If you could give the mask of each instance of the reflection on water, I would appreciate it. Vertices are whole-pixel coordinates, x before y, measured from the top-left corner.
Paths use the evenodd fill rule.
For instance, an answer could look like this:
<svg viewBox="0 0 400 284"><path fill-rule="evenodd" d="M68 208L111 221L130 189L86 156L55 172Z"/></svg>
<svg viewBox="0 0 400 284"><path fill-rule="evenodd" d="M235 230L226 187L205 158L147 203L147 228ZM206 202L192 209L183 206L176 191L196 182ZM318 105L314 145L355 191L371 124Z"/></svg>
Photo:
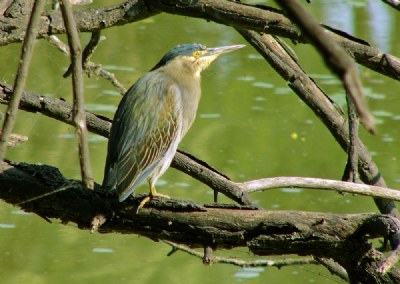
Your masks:
<svg viewBox="0 0 400 284"><path fill-rule="evenodd" d="M247 279L259 277L260 273L264 272L265 269L260 267L261 268L253 268L247 267L249 268L242 268L238 271L236 272L234 276L237 278L242 279Z"/></svg>
<svg viewBox="0 0 400 284"><path fill-rule="evenodd" d="M128 66L122 66L110 65L101 66L104 67L102 68L108 71L123 71L134 72L135 70L135 68Z"/></svg>
<svg viewBox="0 0 400 284"><path fill-rule="evenodd" d="M206 161L236 181L240 181L273 176L307 176L340 179L346 160L346 156L329 133L306 105L297 98L283 81L248 43L246 48L220 58L205 73L202 80L203 93L198 118L180 147ZM89 234L70 225L48 224L33 214L26 214L9 205L0 203L0 233L1 249L0 268L3 283L159 283L231 283L235 281L251 283L331 283L337 280L321 267L270 269L241 269L227 265L203 266L200 260L179 252L167 257L170 248L163 244L134 236ZM114 73L126 89L156 63L166 51L180 43L197 42L211 46L246 43L234 30L198 19L168 15L160 15L148 20L104 31L107 40L101 42L92 59ZM377 137L369 136L362 130L362 135L389 186L400 187L399 167L400 117L400 98L394 91L399 89L399 83L361 67L360 71L368 103L379 125ZM29 137L29 141L7 153L10 160L48 164L58 167L67 178L79 179L80 173L74 128L38 114L20 112L18 118L16 132ZM315 1L309 6L321 21L355 34L370 41L386 51L399 55L400 39L392 28L399 25L400 15L377 0L362 1ZM370 198L349 196L313 190L284 188L251 195L260 205L269 210L305 210L344 213L377 211ZM61 77L68 65L67 58L41 40L35 52L28 83L29 90L42 94L50 94L71 101L71 83ZM335 101L344 108L345 98L340 82L330 74L312 47L304 45L292 46L302 65ZM156 184L172 197L211 203L214 193L207 187L171 168ZM85 80L86 109L112 118L121 96L106 80L93 77ZM107 141L102 137L90 134L91 157L96 181L102 181ZM9 55L0 57L2 79L12 82L18 61L18 44L0 48ZM146 185L139 188L138 192L148 192Z"/></svg>
<svg viewBox="0 0 400 284"><path fill-rule="evenodd" d="M397 34L392 32L395 25L393 25L392 12L391 8L380 1L368 0L368 14L370 18L369 23L369 27L371 30L371 37L373 44L384 52L388 52L390 45L392 42L392 34Z"/></svg>
<svg viewBox="0 0 400 284"><path fill-rule="evenodd" d="M16 228L16 225L14 224L4 224L0 223L0 229L12 229Z"/></svg>
<svg viewBox="0 0 400 284"><path fill-rule="evenodd" d="M94 253L112 253L115 251L111 248L93 248L92 251Z"/></svg>
<svg viewBox="0 0 400 284"><path fill-rule="evenodd" d="M200 118L207 119L214 119L221 118L221 114L219 113L201 113L197 116Z"/></svg>
<svg viewBox="0 0 400 284"><path fill-rule="evenodd" d="M392 41L392 37L396 35L393 31L393 27L397 27L394 23L394 13L398 13L396 11L381 1L370 0L362 1L351 1L335 0L326 5L322 6L324 11L322 21L326 24L339 29L356 36L359 34L359 27L363 26L368 28L370 32L364 39L370 40L373 45L385 52L389 52Z"/></svg>
<svg viewBox="0 0 400 284"><path fill-rule="evenodd" d="M269 89L270 89L274 87L274 85L266 82L256 82L251 85L254 87L262 88Z"/></svg>

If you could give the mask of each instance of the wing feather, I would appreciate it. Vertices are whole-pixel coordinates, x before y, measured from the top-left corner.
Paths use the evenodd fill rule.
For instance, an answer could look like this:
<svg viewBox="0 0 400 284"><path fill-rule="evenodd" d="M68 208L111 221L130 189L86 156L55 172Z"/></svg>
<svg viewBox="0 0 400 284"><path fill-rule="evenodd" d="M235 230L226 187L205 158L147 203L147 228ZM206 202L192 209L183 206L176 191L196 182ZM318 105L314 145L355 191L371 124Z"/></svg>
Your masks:
<svg viewBox="0 0 400 284"><path fill-rule="evenodd" d="M152 77L148 74L140 79L137 83L130 88L121 101L116 113L111 129L109 140L108 149L103 186L110 190L116 189L119 195L121 201L133 193L134 189L152 174L157 168L161 166L160 163L178 135L178 123L180 107L178 89L173 86L173 82L165 79L157 80L158 74L152 74Z"/></svg>

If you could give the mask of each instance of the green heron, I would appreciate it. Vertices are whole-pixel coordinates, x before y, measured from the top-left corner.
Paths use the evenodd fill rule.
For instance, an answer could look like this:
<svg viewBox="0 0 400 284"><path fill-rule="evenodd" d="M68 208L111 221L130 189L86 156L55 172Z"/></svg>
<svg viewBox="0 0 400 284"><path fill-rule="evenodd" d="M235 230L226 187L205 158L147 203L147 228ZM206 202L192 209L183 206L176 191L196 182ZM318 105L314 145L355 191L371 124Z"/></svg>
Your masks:
<svg viewBox="0 0 400 284"><path fill-rule="evenodd" d="M148 179L150 190L149 195L140 202L139 209L152 198L157 196L169 198L168 196L157 193L155 187L156 181L168 168L176 152L178 145L194 121L201 93L200 80L200 73L210 65L219 55L244 47L244 45L237 45L208 48L199 44L184 44L176 47L167 53L153 69L138 80L127 92L122 99L115 114L110 133L103 185L108 191L117 191L119 202L123 201L134 192L135 188Z"/></svg>

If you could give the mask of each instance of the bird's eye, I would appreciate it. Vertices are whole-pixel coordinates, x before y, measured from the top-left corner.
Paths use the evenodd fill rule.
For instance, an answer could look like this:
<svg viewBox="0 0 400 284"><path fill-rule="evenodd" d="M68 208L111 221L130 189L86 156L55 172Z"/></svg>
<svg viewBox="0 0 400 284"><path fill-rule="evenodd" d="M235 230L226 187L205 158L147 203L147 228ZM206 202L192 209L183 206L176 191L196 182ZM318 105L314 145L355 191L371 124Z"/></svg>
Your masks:
<svg viewBox="0 0 400 284"><path fill-rule="evenodd" d="M199 51L195 51L194 53L193 51L193 55L196 59L197 58L200 56L200 52Z"/></svg>

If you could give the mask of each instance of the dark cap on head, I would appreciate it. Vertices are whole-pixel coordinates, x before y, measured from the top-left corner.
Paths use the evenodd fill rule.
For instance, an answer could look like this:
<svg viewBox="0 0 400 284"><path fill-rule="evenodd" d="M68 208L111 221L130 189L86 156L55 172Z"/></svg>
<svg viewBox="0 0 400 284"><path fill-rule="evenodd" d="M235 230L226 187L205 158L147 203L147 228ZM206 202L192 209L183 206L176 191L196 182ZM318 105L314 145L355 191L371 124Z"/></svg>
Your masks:
<svg viewBox="0 0 400 284"><path fill-rule="evenodd" d="M165 65L170 61L177 57L178 56L192 56L193 53L198 50L206 50L206 46L199 44L183 44L177 46L169 51L168 53L164 55L160 61L151 69L151 71L155 70Z"/></svg>

